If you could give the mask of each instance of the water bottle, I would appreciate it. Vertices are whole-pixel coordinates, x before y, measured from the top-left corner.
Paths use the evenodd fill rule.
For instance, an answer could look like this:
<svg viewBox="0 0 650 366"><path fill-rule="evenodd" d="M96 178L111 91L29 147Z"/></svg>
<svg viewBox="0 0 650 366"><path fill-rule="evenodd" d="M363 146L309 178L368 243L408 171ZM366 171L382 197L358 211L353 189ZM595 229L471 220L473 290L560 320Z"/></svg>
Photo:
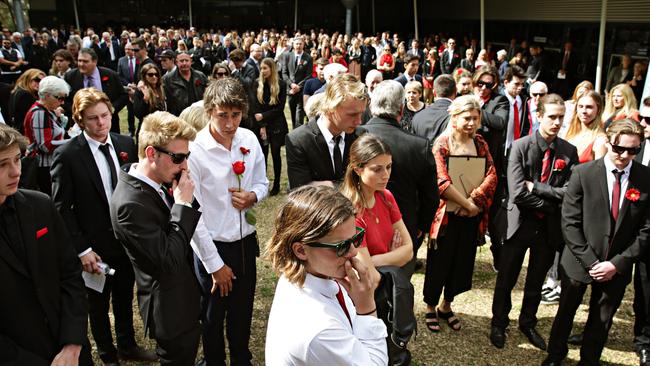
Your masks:
<svg viewBox="0 0 650 366"><path fill-rule="evenodd" d="M111 268L108 264L101 262L97 263L97 264L103 274L113 276L115 273L115 269Z"/></svg>

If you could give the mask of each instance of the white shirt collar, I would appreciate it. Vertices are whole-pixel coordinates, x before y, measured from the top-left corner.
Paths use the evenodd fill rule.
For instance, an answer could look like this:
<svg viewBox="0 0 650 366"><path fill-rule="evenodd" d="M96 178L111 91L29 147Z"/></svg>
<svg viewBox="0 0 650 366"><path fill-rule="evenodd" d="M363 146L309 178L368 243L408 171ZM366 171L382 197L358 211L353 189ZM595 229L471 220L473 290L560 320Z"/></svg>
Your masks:
<svg viewBox="0 0 650 366"><path fill-rule="evenodd" d="M607 154L603 159L607 173L614 174L611 172L615 169L618 169L614 164L609 158ZM623 170L623 175L625 176L629 176L632 164L633 164L633 160L631 160L628 164Z"/></svg>
<svg viewBox="0 0 650 366"><path fill-rule="evenodd" d="M340 288L338 284L335 280L318 277L307 272L303 288L307 290L307 291L311 290L329 298L335 298Z"/></svg>
<svg viewBox="0 0 650 366"><path fill-rule="evenodd" d="M136 168L137 168L138 163L133 163L135 164L132 164L130 169L128 172L128 174L140 180L149 185L155 190L158 192L162 192L161 186L162 185L157 183L137 170Z"/></svg>
<svg viewBox="0 0 650 366"><path fill-rule="evenodd" d="M220 148L224 150L228 150L214 138L210 132L210 125L208 124L201 130L200 130L195 139L195 142L201 146L206 150L211 150L216 148ZM242 138L240 128L238 128L234 136L232 141L231 146L238 146Z"/></svg>
<svg viewBox="0 0 650 366"><path fill-rule="evenodd" d="M325 118L322 116L317 119L317 124L326 142L328 142L328 143L333 140L334 136L327 127ZM342 132L340 135L342 139L345 139L345 132Z"/></svg>
<svg viewBox="0 0 650 366"><path fill-rule="evenodd" d="M112 142L110 134L107 136L107 140L103 143L101 143L98 141L90 137L86 132L87 131L83 131L84 137L85 137L92 152L94 153L99 149L100 145L106 144L110 145L113 149L115 152L115 148Z"/></svg>

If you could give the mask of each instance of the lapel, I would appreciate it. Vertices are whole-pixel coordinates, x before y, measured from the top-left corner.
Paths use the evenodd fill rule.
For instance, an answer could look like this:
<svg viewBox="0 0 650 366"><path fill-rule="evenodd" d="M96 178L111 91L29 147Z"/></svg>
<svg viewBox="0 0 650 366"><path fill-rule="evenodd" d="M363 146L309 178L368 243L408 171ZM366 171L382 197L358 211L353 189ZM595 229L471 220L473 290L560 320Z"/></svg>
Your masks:
<svg viewBox="0 0 650 366"><path fill-rule="evenodd" d="M78 146L80 154L80 158L83 162L86 167L90 177L102 200L108 204L103 184L99 170L91 151L88 143L83 133L79 135L77 142L79 142Z"/></svg>
<svg viewBox="0 0 650 366"><path fill-rule="evenodd" d="M542 157L540 153L540 149L537 143L536 137L534 134L530 139L529 147L527 153L531 169L531 175L530 179L535 180L541 180Z"/></svg>
<svg viewBox="0 0 650 366"><path fill-rule="evenodd" d="M137 191L141 191L145 193L153 196L156 203L163 212L169 213L170 209L160 196L158 192L152 187L148 184L135 177L134 177L127 173L133 164L127 164L120 168L119 174L120 178L119 179L132 187Z"/></svg>
<svg viewBox="0 0 650 366"><path fill-rule="evenodd" d="M603 204L606 210L610 207L609 195L607 181L607 175L605 165L602 157L596 163L598 168L594 170L596 177L594 177L598 182L600 186L601 190L601 196ZM606 231L608 234L611 230L610 225L612 220L611 219L610 213L608 213L606 223L608 227ZM619 211L619 216L621 216L620 213Z"/></svg>
<svg viewBox="0 0 650 366"><path fill-rule="evenodd" d="M289 54L288 60L288 64L289 70L291 74L294 74L296 70L296 64L295 55L292 50Z"/></svg>
<svg viewBox="0 0 650 366"><path fill-rule="evenodd" d="M27 201L24 195L19 190L15 195L16 205L16 209L25 251L25 255L27 260L27 267L34 282L39 278L38 274L39 268L39 259L36 235L37 230L43 229L40 227L36 227L36 216L34 212L34 208Z"/></svg>
<svg viewBox="0 0 650 366"><path fill-rule="evenodd" d="M327 157L327 159L323 159L321 160L329 173L331 177L335 174L333 165L331 163L331 158L328 145L317 124L315 120L313 123L308 124L312 131L313 135L314 143L317 147L319 157Z"/></svg>

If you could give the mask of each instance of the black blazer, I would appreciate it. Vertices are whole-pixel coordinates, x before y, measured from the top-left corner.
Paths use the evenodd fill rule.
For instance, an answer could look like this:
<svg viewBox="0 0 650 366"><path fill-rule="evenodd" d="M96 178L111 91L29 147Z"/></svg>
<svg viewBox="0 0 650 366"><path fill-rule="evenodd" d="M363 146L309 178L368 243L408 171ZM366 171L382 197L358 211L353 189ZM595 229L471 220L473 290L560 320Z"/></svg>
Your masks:
<svg viewBox="0 0 650 366"><path fill-rule="evenodd" d="M3 365L49 365L64 344L87 345L87 327L88 307L86 297L86 291L81 275L81 265L72 245L69 243L67 231L61 218L48 196L39 192L19 189L11 198L15 205L26 256L26 263L18 258L6 244L0 245L0 292L0 360Z"/></svg>
<svg viewBox="0 0 650 366"><path fill-rule="evenodd" d="M263 99L264 103L260 103L257 97L257 80L249 92L250 110L249 114L253 125L252 130L258 134L260 127L267 127L268 136L275 136L280 135L281 141L284 141L285 136L288 132L288 124L284 113L284 109L286 102L286 96L287 92L285 84L283 80L278 80L279 84L278 103L274 105L270 105L270 87L268 83L265 83L263 91ZM262 113L262 120L256 121L254 117L255 113Z"/></svg>
<svg viewBox="0 0 650 366"><path fill-rule="evenodd" d="M145 329L151 332L155 338L169 339L174 338L198 326L200 311L200 292L198 283L193 270L192 250L189 244L201 214L196 209L176 204L169 209L155 189L125 172L131 165L126 165L119 173L119 182L110 201L110 212L113 228L118 239L124 247L133 265L138 289L138 302Z"/></svg>
<svg viewBox="0 0 650 366"><path fill-rule="evenodd" d="M5 122L22 133L24 133L24 120L27 113L37 99L29 92L21 88L17 88L14 92L11 93L9 100L9 109L8 113L12 119Z"/></svg>
<svg viewBox="0 0 650 366"><path fill-rule="evenodd" d="M407 82L407 79L404 73L396 78L394 80L398 82L403 86L405 86ZM422 77L419 73L414 76L414 80L417 81L422 82Z"/></svg>
<svg viewBox="0 0 650 366"><path fill-rule="evenodd" d="M62 216L71 235L71 241L77 253L81 253L90 247L110 265L110 259L124 256L124 250L116 239L114 235L109 212L109 203L107 199L99 170L84 134L80 134L55 151L51 168L53 194L52 198L56 207ZM133 140L127 136L111 133L111 139L120 165L137 162L137 152Z"/></svg>
<svg viewBox="0 0 650 366"><path fill-rule="evenodd" d="M392 171L387 187L393 194L400 209L405 224L415 244L417 236L417 231L428 232L439 202L439 194L437 186L437 172L430 142L425 138L411 134L401 129L397 121L374 117L363 128L368 132L379 137L388 144L392 152Z"/></svg>
<svg viewBox="0 0 650 366"><path fill-rule="evenodd" d="M509 117L509 111L510 105L508 100L505 96L493 94L493 97L486 103L482 106L481 125L478 131L484 138L489 145L490 153L493 158L497 174L500 180L505 176L506 162L504 156L505 137L507 125Z"/></svg>
<svg viewBox="0 0 650 366"><path fill-rule="evenodd" d="M257 77L255 76L256 72L255 71L255 67L247 63L244 63L240 71L236 73L232 73L231 76L237 78L242 83L244 87L247 91L253 88L253 84Z"/></svg>
<svg viewBox="0 0 650 366"><path fill-rule="evenodd" d="M103 91L109 98L114 108L114 112L112 118L111 132L115 132L119 133L119 113L126 105L128 101L128 96L124 89L116 72L108 68L97 66L98 67ZM84 78L78 68L68 71L64 76L64 80L70 85L71 90L64 106L67 115L71 115L73 98L76 92L84 88Z"/></svg>
<svg viewBox="0 0 650 366"><path fill-rule="evenodd" d="M625 192L621 192L621 199L624 199L612 234L612 219L609 210L610 204L604 163L603 158L579 165L574 170L565 195L562 207L562 229L566 244L561 260L561 266L570 278L583 283L589 283L593 280L588 273L590 267L597 261L609 261L616 267L617 275L631 276L633 264L647 251L650 232L650 195L647 190L650 185L650 169L634 161L630 173L627 190L634 188L640 192L639 200L633 202L625 198Z"/></svg>
<svg viewBox="0 0 650 366"><path fill-rule="evenodd" d="M315 120L311 120L305 125L300 126L287 135L285 140L286 146L286 158L290 190L296 188L314 181L341 181L343 176L337 177L335 174L331 156L326 142ZM345 145L343 157L343 167L347 167L349 160L349 150L351 145L357 137L357 133L345 135Z"/></svg>
<svg viewBox="0 0 650 366"><path fill-rule="evenodd" d="M536 213L544 213L546 217L547 229L547 243L558 246L562 243L559 212L563 197L573 168L579 161L576 147L557 136L554 141L555 147L554 157L551 166L551 173L546 183L540 183L543 156L538 143L542 138L538 132L530 136L526 136L517 140L512 144L507 167L507 180L509 196L507 210L507 232L506 239L510 239L518 230L525 219L538 220ZM523 181L534 182L533 192L529 192ZM565 161L565 167L561 169L555 169L556 163L561 160Z"/></svg>
<svg viewBox="0 0 650 366"><path fill-rule="evenodd" d="M439 98L441 99L436 99L434 103L418 113L413 117L412 126L413 132L417 135L426 138L432 144L437 137L445 130L450 119L448 111L451 100L447 98Z"/></svg>
<svg viewBox="0 0 650 366"><path fill-rule="evenodd" d="M312 60L307 51L302 53L300 65L297 65L297 63L294 52L290 51L284 57L284 61L282 64L282 77L286 84L287 88L287 93L291 88L291 84L294 83L299 85L301 92L294 95L288 95L291 97L300 96L302 99L302 90L304 83L312 75Z"/></svg>
<svg viewBox="0 0 650 366"><path fill-rule="evenodd" d="M441 70L443 74L451 74L459 65L461 58L456 48L454 51L451 63L449 60L449 50L445 49L442 54L440 60Z"/></svg>

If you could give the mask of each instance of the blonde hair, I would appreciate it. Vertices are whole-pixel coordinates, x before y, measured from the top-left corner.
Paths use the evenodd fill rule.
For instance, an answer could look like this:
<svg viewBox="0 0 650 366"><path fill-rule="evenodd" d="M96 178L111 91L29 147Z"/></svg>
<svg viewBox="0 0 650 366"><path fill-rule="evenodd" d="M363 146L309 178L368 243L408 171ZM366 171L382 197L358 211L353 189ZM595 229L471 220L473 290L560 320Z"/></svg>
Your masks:
<svg viewBox="0 0 650 366"><path fill-rule="evenodd" d="M575 137L582 132L583 128L585 128L591 132L591 136L594 140L605 132L602 124L601 113L603 109L603 104L602 97L595 90L589 90L578 96L575 107L576 111L573 116L565 135L564 134L564 139L570 142ZM583 98L590 98L595 102L598 109L595 117L586 128L582 123L579 119L577 112L577 106L580 99Z"/></svg>
<svg viewBox="0 0 650 366"><path fill-rule="evenodd" d="M75 93L73 100L72 111L72 117L82 130L84 129L83 112L87 109L100 103L104 103L112 114L114 110L113 106L108 96L104 93L94 88L84 88Z"/></svg>
<svg viewBox="0 0 650 366"><path fill-rule="evenodd" d="M369 98L365 84L361 83L353 74L341 74L334 77L331 81L326 84L325 96L320 105L320 115L330 112L336 109L340 104L346 100L359 100L368 101Z"/></svg>
<svg viewBox="0 0 650 366"><path fill-rule="evenodd" d="M450 151L454 151L456 146L456 142L459 138L461 132L457 129L455 123L458 115L465 112L472 111L477 111L479 115L479 123L476 125L474 134L471 135L472 139L476 134L476 130L480 129L481 107L477 96L473 95L464 95L453 100L448 109L450 119L446 129L442 134L449 137L449 143Z"/></svg>
<svg viewBox="0 0 650 366"><path fill-rule="evenodd" d="M355 216L355 211L351 202L339 192L330 187L322 186L312 186L308 185L298 188L289 194L286 202L279 208L274 225L274 231L266 247L266 256L271 262L274 269L285 276L290 283L303 286L306 275L306 263L297 257L293 249L293 243L308 243L315 242L324 237L347 220Z"/></svg>
<svg viewBox="0 0 650 366"><path fill-rule="evenodd" d="M417 91L421 96L423 92L423 88L422 83L416 80L414 80L406 83L406 84L404 87L405 92L409 90L413 90Z"/></svg>
<svg viewBox="0 0 650 366"><path fill-rule="evenodd" d="M148 146L159 147L164 147L175 139L193 140L196 135L196 130L190 124L168 112L161 111L157 111L145 117L142 123L138 138L139 143L138 150L138 157L142 160L145 156L145 150Z"/></svg>
<svg viewBox="0 0 650 366"><path fill-rule="evenodd" d="M12 89L12 93L15 93L18 89L22 89L28 92L37 99L38 97L38 89L33 91L30 87L30 84L34 79L40 75L42 75L41 79L45 78L46 74L40 69L33 68L27 70L16 80L14 88Z"/></svg>
<svg viewBox="0 0 650 366"><path fill-rule="evenodd" d="M575 88L571 98L576 103L578 99L589 90L594 90L594 88L593 84L589 81L587 80L583 80L585 81L580 82ZM579 94L579 90L582 88L586 89L586 90Z"/></svg>
<svg viewBox="0 0 650 366"><path fill-rule="evenodd" d="M264 104L263 95L265 82L269 81L268 82L270 89L270 98L269 105L274 105L278 104L279 100L278 96L280 87L279 84L277 68L275 61L271 58L265 58L259 63L262 65L266 65L270 70L270 77L265 80L261 74L258 79L257 94L257 99L260 104Z"/></svg>
<svg viewBox="0 0 650 366"><path fill-rule="evenodd" d="M191 105L187 107L180 113L179 118L183 120L190 125L195 128L198 132L206 126L208 121L205 117L204 108L198 105Z"/></svg>
<svg viewBox="0 0 650 366"><path fill-rule="evenodd" d="M611 88L611 89L607 96L606 106L604 110L602 119L606 121L613 117L622 112L629 117L637 111L636 109L637 101L634 95L634 93L630 86L626 84L619 84ZM624 101L624 106L620 109L616 109L613 104L613 95L615 91L619 91L622 93Z"/></svg>

